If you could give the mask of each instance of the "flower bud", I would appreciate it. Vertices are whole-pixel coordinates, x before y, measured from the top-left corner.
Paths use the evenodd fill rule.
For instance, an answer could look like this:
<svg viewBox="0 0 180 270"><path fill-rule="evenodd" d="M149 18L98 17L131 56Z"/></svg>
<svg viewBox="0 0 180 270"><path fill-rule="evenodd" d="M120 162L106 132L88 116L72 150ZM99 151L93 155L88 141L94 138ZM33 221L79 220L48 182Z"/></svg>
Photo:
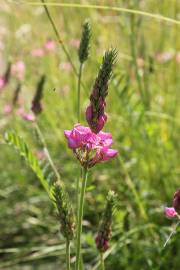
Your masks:
<svg viewBox="0 0 180 270"><path fill-rule="evenodd" d="M91 34L91 27L89 22L88 21L84 21L86 22L83 24L82 36L81 39L78 53L79 57L79 59L80 63L84 63L87 59L89 55L90 42Z"/></svg>
<svg viewBox="0 0 180 270"><path fill-rule="evenodd" d="M67 194L61 185L57 182L56 182L53 187L53 196L55 205L56 205L58 217L60 224L61 229L60 227L61 232L66 239L71 240L72 240L74 236L75 226L74 216L72 207L70 203L69 198Z"/></svg>
<svg viewBox="0 0 180 270"><path fill-rule="evenodd" d="M109 247L109 240L111 239L112 231L111 227L112 225L112 220L113 214L115 207L117 195L112 191L109 191L106 201L106 207L105 207L101 222L100 223L99 230L97 236L95 240L97 249L101 252L105 252Z"/></svg>
<svg viewBox="0 0 180 270"><path fill-rule="evenodd" d="M173 202L173 206L175 210L179 215L180 213L180 189L179 189L175 192Z"/></svg>
<svg viewBox="0 0 180 270"><path fill-rule="evenodd" d="M44 84L46 79L45 75L43 75L40 79L37 85L37 87L35 95L32 101L32 104L31 109L36 115L42 112L42 106L41 102L43 95Z"/></svg>
<svg viewBox="0 0 180 270"><path fill-rule="evenodd" d="M112 74L112 70L117 54L116 50L115 49L111 49L107 51L106 51L103 58L102 64L100 68L96 79L93 88L92 92L90 96L90 105L87 107L86 112L86 119L92 131L97 134L98 132L102 130L107 120L107 115L105 114L105 110L106 104L105 99L108 94L108 83L110 78Z"/></svg>

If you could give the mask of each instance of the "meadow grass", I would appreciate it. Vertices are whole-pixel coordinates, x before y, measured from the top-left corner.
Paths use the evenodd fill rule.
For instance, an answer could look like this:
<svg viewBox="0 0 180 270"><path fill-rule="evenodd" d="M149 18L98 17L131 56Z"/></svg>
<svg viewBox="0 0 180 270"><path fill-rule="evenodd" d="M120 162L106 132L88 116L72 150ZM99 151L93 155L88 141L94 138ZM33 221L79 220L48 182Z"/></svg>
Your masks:
<svg viewBox="0 0 180 270"><path fill-rule="evenodd" d="M81 123L86 125L84 112L104 51L111 46L118 49L118 58L111 81L107 101L108 120L105 130L112 133L114 141L114 148L119 150L119 157L106 164L102 164L89 173L83 224L82 251L86 269L98 269L98 255L94 240L107 192L112 188L118 195L120 206L114 217L113 236L110 249L104 254L107 270L117 270L121 269L132 270L147 269L160 270L179 269L180 244L178 231L164 249L163 246L175 223L164 216L164 205L171 205L172 195L179 186L180 168L179 164L180 100L179 86L180 80L179 72L180 62L175 58L180 50L179 24L172 21L161 20L148 16L112 10L102 10L98 9L55 6L47 5L64 46L77 70L79 65L77 50L72 44L74 40L80 39L82 25L86 18L90 19L92 30L90 57L83 67L81 93ZM15 130L26 142L33 151L40 150L43 146L32 123L24 121L15 115L4 116L3 108L11 99L17 81L13 76L5 90L1 93L0 130L1 135L0 192L0 269L65 269L65 245L57 223L54 208L36 176L13 148L6 144L3 139L5 132ZM31 55L32 49L41 48L49 38L56 40L56 36L42 5L33 5L28 1L2 1L0 15L1 28L5 28L6 32L0 35L5 47L0 53L0 63L2 72L6 67L7 61L15 62L20 59L26 64L26 72L22 85L21 98L28 111L40 76L44 73L47 78L43 101L44 111L38 118L38 125L44 137L48 150L74 205L76 201L75 190L78 167L71 152L67 147L63 132L66 128L70 130L76 121L77 76L71 67L67 70L63 67L68 61L61 44L57 43L56 50L38 58ZM152 1L111 1L61 1L67 3L99 5L144 11L153 15L158 14L179 21L180 7L179 1ZM168 52L172 53L172 58L159 60L158 56ZM72 245L72 265L75 261L75 247Z"/></svg>

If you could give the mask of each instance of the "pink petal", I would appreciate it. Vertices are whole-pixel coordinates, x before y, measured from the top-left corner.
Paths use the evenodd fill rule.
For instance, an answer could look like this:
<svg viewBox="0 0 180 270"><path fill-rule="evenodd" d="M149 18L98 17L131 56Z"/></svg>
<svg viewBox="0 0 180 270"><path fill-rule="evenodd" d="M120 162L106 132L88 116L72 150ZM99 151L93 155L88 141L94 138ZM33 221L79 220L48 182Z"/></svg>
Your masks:
<svg viewBox="0 0 180 270"><path fill-rule="evenodd" d="M167 206L165 209L165 215L170 218L177 216L177 213L173 207L168 208Z"/></svg>
<svg viewBox="0 0 180 270"><path fill-rule="evenodd" d="M64 130L64 134L67 139L70 137L71 131L72 130Z"/></svg>
<svg viewBox="0 0 180 270"><path fill-rule="evenodd" d="M101 138L101 142L103 146L110 147L111 146L113 142L111 133L99 132L98 136Z"/></svg>

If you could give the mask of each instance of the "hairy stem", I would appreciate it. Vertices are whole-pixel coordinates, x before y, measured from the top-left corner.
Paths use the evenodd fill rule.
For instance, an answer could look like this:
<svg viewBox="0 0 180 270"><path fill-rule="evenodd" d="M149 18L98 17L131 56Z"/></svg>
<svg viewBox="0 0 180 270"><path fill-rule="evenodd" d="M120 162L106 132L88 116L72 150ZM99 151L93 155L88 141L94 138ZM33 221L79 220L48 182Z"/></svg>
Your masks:
<svg viewBox="0 0 180 270"><path fill-rule="evenodd" d="M104 260L102 251L100 254L100 270L105 270Z"/></svg>
<svg viewBox="0 0 180 270"><path fill-rule="evenodd" d="M80 96L81 92L81 82L82 68L83 64L81 63L80 63L78 76L78 80L77 95L77 119L79 124L80 120L80 114L81 98L81 94Z"/></svg>
<svg viewBox="0 0 180 270"><path fill-rule="evenodd" d="M70 242L67 238L66 240L66 269L69 270L70 270Z"/></svg>
<svg viewBox="0 0 180 270"><path fill-rule="evenodd" d="M80 194L80 200L79 205L78 218L77 235L76 252L76 264L75 269L78 270L79 270L80 263L81 251L81 242L82 224L83 216L84 204L84 200L86 187L87 179L87 169L85 166L83 169L82 180L82 184Z"/></svg>

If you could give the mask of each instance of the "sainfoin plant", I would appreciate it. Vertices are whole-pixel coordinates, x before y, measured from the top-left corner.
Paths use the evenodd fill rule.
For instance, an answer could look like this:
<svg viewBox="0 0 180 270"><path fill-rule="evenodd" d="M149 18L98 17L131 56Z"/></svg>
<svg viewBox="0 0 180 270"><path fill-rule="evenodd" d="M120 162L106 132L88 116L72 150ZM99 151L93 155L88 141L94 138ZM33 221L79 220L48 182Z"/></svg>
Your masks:
<svg viewBox="0 0 180 270"><path fill-rule="evenodd" d="M64 135L67 141L67 147L71 149L76 159L79 163L81 168L81 175L77 175L79 188L75 190L77 200L76 211L77 215L74 215L74 210L69 196L65 188L61 178L54 164L49 152L42 132L39 126L40 117L38 116L44 112L42 101L46 76L42 75L38 82L34 96L31 103L31 112L26 112L21 104L20 108L18 102L20 87L15 90L12 103L13 109L17 109L15 114L30 122L35 129L43 147L43 151L45 155L45 164L39 162L27 145L19 136L14 133L7 133L5 138L7 142L14 145L25 159L41 181L56 209L57 217L60 227L60 231L66 241L66 269L70 270L71 266L71 244L73 241L76 252L75 269L78 270L82 269L83 261L81 250L82 226L86 188L89 170L93 169L97 164L109 161L118 155L118 151L112 148L113 140L111 133L102 131L107 121L106 104L106 98L108 94L109 81L111 77L114 64L116 59L117 53L115 49L109 49L105 52L89 97L89 103L84 112L84 118L87 122L87 126L83 126L80 122L81 110L80 95L82 68L89 55L91 31L90 23L87 20L83 25L82 36L78 52L78 56L80 64L80 72L78 77L77 114L77 123L74 124L71 130L64 130ZM117 203L117 196L113 191L109 191L106 201L105 207L99 227L94 238L95 243L100 255L98 259L103 270L104 268L104 259L103 254L108 249L111 236L112 217ZM51 172L47 175L45 175L47 164Z"/></svg>

